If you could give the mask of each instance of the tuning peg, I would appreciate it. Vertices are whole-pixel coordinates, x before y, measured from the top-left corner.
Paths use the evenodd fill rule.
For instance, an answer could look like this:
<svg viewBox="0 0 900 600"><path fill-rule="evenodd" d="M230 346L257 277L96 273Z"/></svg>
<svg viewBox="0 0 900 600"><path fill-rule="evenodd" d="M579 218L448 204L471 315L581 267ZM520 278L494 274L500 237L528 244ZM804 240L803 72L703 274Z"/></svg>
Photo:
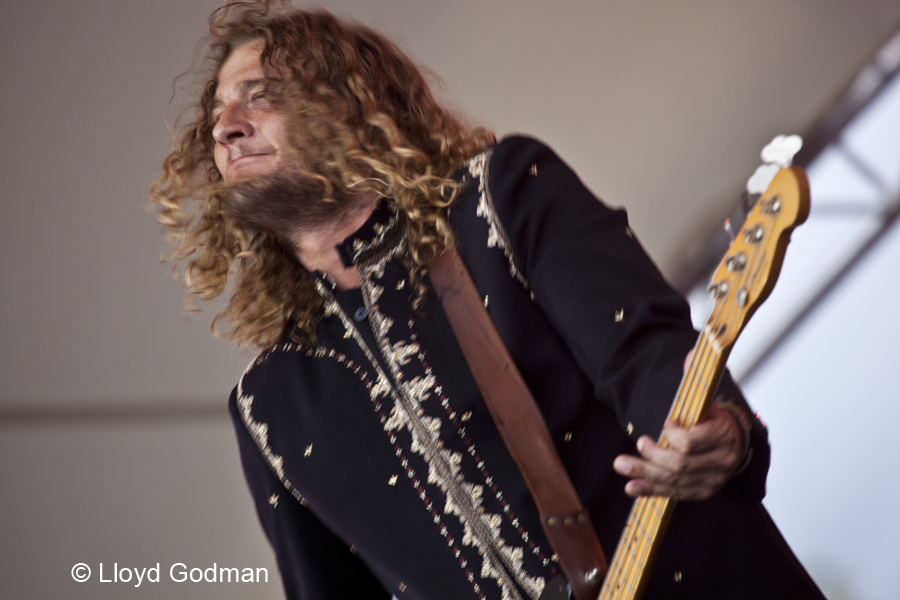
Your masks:
<svg viewBox="0 0 900 600"><path fill-rule="evenodd" d="M748 179L746 187L748 194L758 196L765 192L771 182L781 167L775 164L765 164L759 166L751 177Z"/></svg>
<svg viewBox="0 0 900 600"><path fill-rule="evenodd" d="M747 182L746 191L751 195L764 193L775 176L780 169L790 166L793 158L803 145L802 138L796 135L778 135L761 150L761 158L764 164L759 166Z"/></svg>
<svg viewBox="0 0 900 600"><path fill-rule="evenodd" d="M778 135L768 145L764 147L761 153L761 157L764 163L774 164L780 167L786 167L790 166L793 158L801 148L803 144L802 138L797 135Z"/></svg>

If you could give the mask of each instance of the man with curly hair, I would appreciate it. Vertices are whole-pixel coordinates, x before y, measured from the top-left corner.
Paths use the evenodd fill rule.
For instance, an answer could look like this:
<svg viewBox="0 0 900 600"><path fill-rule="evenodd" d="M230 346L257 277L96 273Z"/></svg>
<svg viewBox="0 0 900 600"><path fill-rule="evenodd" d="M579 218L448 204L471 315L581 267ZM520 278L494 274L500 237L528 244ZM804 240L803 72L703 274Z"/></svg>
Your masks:
<svg viewBox="0 0 900 600"><path fill-rule="evenodd" d="M432 259L455 245L500 335L536 399L560 457L607 553L613 552L634 496L663 495L687 501L675 511L646 598L820 598L761 506L769 455L765 431L727 375L720 389L731 404L711 407L706 422L686 430L665 419L694 339L686 303L668 286L635 239L624 213L599 203L554 153L536 140L514 136L498 142L489 131L469 125L436 102L416 66L383 36L330 15L260 2L231 3L213 14L208 78L193 118L178 134L152 192L161 220L180 240L173 258L184 262L188 293L206 300L222 294L231 279L231 298L214 320L227 319L233 341L262 349L233 392L230 403L247 480L290 598L549 598L558 589L559 567L525 483L497 431L432 286L427 267ZM671 448L654 441L664 426Z"/></svg>

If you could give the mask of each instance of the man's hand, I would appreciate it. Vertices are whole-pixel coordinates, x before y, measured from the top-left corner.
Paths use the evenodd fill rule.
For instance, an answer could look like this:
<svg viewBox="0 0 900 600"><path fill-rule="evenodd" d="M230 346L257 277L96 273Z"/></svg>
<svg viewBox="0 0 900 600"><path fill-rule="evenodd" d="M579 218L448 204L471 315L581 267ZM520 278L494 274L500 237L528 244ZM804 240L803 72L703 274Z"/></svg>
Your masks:
<svg viewBox="0 0 900 600"><path fill-rule="evenodd" d="M678 500L702 500L710 497L726 483L742 459L746 449L742 428L733 414L713 403L709 407L706 420L686 429L669 419L662 430L669 445L668 449L661 447L648 436L642 436L636 443L641 456L621 455L614 460L614 468L619 474L633 478L626 484L625 492L632 497L647 495L669 496Z"/></svg>

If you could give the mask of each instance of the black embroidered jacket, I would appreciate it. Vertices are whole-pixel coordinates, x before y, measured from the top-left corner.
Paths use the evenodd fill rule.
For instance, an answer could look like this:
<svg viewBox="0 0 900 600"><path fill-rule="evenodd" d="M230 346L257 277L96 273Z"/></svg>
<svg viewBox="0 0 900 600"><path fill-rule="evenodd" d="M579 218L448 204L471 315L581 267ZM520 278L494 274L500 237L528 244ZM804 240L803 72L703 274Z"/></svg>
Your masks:
<svg viewBox="0 0 900 600"><path fill-rule="evenodd" d="M535 506L486 409L433 291L421 312L413 315L399 217L383 206L338 250L359 269L361 289L335 293L320 284L327 305L316 346L296 344L288 335L252 362L230 398L245 472L262 524L275 550L289 598L537 598L559 567L543 535ZM632 502L623 493L625 479L612 472L612 459L622 452L636 453L633 441L643 434L658 435L681 377L684 359L696 339L685 301L668 286L636 240L624 213L599 203L557 155L535 140L514 136L471 160L461 175L467 186L448 212L460 252L501 335L542 410L561 457L610 557ZM757 420L753 425L751 466L709 502L681 504L677 507L646 598L706 598L819 597L761 506L769 457L765 431ZM722 390L750 411L729 378Z"/></svg>

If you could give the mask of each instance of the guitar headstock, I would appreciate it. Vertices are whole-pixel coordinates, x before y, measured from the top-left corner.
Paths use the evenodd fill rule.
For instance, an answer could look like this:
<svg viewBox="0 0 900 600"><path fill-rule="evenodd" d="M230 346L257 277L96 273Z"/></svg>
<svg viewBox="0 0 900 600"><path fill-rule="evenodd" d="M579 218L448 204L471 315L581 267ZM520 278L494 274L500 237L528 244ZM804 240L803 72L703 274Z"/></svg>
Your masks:
<svg viewBox="0 0 900 600"><path fill-rule="evenodd" d="M707 323L705 331L720 349L730 348L752 314L771 292L779 274L792 230L806 220L810 206L808 181L803 170L797 167L786 167L780 169L754 206L712 277L709 292L715 304Z"/></svg>

